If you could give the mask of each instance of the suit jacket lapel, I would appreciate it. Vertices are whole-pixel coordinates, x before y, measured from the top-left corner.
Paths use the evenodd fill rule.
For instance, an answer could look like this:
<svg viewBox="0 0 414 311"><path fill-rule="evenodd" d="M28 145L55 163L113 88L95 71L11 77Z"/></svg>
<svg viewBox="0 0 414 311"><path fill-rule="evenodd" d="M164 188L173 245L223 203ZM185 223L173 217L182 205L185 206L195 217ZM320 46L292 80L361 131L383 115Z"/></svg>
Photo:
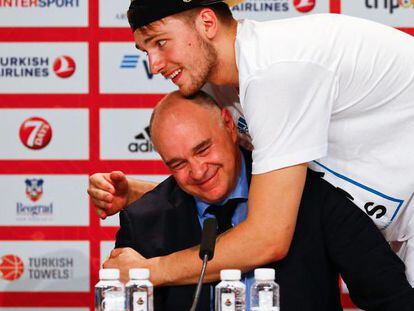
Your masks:
<svg viewBox="0 0 414 311"><path fill-rule="evenodd" d="M176 233L178 236L175 242L174 248L179 249L183 249L200 244L201 238L201 230L194 198L183 191L176 185L170 196L169 200L173 207L169 216L176 225L178 232ZM203 284L197 311L210 311L210 302L211 298L210 291L211 286L208 284ZM182 298L182 291L185 297L193 297L195 292L196 285L190 285L192 286L179 287L177 292L172 296L180 295ZM188 303L191 307L192 299Z"/></svg>

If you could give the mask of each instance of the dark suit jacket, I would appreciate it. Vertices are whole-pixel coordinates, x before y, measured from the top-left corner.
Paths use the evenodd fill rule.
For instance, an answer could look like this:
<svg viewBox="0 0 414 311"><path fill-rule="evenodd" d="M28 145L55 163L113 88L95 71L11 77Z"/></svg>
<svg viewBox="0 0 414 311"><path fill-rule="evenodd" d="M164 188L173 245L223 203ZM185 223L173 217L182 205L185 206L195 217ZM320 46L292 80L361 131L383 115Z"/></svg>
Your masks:
<svg viewBox="0 0 414 311"><path fill-rule="evenodd" d="M281 261L267 265L276 269L276 281L280 286L281 311L329 311L342 310L337 277L340 273L347 284L353 301L363 310L414 311L414 291L406 280L404 264L393 252L371 220L338 190L323 180L316 172L308 171L294 235L288 255ZM147 258L166 255L199 244L201 230L193 197L182 191L177 185L174 179L170 177L119 214L121 227L117 235L116 247L131 247ZM156 288L154 296L155 302L155 311L182 311L190 309L195 289L194 285L189 286L172 286ZM209 286L204 284L198 310L210 311L210 301Z"/></svg>

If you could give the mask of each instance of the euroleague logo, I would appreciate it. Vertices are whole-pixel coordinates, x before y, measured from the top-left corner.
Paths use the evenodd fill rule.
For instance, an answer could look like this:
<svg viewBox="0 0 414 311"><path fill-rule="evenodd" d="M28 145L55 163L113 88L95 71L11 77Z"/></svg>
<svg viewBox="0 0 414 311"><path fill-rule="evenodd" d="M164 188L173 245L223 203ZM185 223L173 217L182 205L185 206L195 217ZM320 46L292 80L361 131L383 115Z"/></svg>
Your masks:
<svg viewBox="0 0 414 311"><path fill-rule="evenodd" d="M24 263L19 257L15 255L8 254L3 256L0 259L0 278L7 281L12 281L16 280L20 278L24 272Z"/></svg>
<svg viewBox="0 0 414 311"><path fill-rule="evenodd" d="M20 128L19 134L21 142L28 148L35 150L42 149L48 145L52 137L52 129L49 123L45 119L38 117L31 117L23 122Z"/></svg>
<svg viewBox="0 0 414 311"><path fill-rule="evenodd" d="M70 57L66 55L64 55L59 57L54 61L53 66L54 73L59 77L65 79L70 77L75 73L76 67L75 61Z"/></svg>
<svg viewBox="0 0 414 311"><path fill-rule="evenodd" d="M314 9L316 0L294 0L293 3L296 10L302 13L307 13Z"/></svg>

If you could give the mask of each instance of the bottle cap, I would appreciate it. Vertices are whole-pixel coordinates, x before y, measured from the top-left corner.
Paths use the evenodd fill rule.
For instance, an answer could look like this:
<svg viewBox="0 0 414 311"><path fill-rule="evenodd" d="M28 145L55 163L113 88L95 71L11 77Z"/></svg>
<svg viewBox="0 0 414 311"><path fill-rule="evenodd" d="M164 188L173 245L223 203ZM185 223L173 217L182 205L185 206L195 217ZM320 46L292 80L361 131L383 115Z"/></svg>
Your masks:
<svg viewBox="0 0 414 311"><path fill-rule="evenodd" d="M221 280L225 280L236 281L241 279L241 271L236 269L227 269L225 270L221 270L220 273Z"/></svg>
<svg viewBox="0 0 414 311"><path fill-rule="evenodd" d="M254 270L254 275L256 280L274 280L275 278L275 270L270 268L259 268Z"/></svg>
<svg viewBox="0 0 414 311"><path fill-rule="evenodd" d="M119 278L120 273L119 269L100 269L99 272L99 276L100 280L118 280Z"/></svg>
<svg viewBox="0 0 414 311"><path fill-rule="evenodd" d="M150 274L150 270L148 269L135 268L129 270L129 277L130 279L141 280L145 280L149 279Z"/></svg>

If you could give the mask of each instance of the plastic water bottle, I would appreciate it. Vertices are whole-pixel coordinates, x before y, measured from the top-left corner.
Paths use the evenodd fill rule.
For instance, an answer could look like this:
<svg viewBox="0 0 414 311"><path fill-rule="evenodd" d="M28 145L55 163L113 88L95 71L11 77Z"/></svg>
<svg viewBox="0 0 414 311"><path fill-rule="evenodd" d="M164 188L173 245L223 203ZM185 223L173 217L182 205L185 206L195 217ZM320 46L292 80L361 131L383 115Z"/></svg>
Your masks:
<svg viewBox="0 0 414 311"><path fill-rule="evenodd" d="M95 311L118 311L125 310L125 297L124 286L119 280L119 274L120 274L118 269L100 269L99 273L99 277L100 281L95 285Z"/></svg>
<svg viewBox="0 0 414 311"><path fill-rule="evenodd" d="M261 269L255 269L254 273L255 277L255 282L252 284L250 292L250 305L251 311L280 311L279 296L279 285L275 281L275 270L273 269L259 268Z"/></svg>
<svg viewBox="0 0 414 311"><path fill-rule="evenodd" d="M215 311L246 311L245 300L245 285L240 281L241 277L241 270L223 270L220 272L221 282L215 287Z"/></svg>
<svg viewBox="0 0 414 311"><path fill-rule="evenodd" d="M153 284L149 281L150 271L147 269L129 269L129 275L130 281L126 285L126 310L131 311L153 311Z"/></svg>

